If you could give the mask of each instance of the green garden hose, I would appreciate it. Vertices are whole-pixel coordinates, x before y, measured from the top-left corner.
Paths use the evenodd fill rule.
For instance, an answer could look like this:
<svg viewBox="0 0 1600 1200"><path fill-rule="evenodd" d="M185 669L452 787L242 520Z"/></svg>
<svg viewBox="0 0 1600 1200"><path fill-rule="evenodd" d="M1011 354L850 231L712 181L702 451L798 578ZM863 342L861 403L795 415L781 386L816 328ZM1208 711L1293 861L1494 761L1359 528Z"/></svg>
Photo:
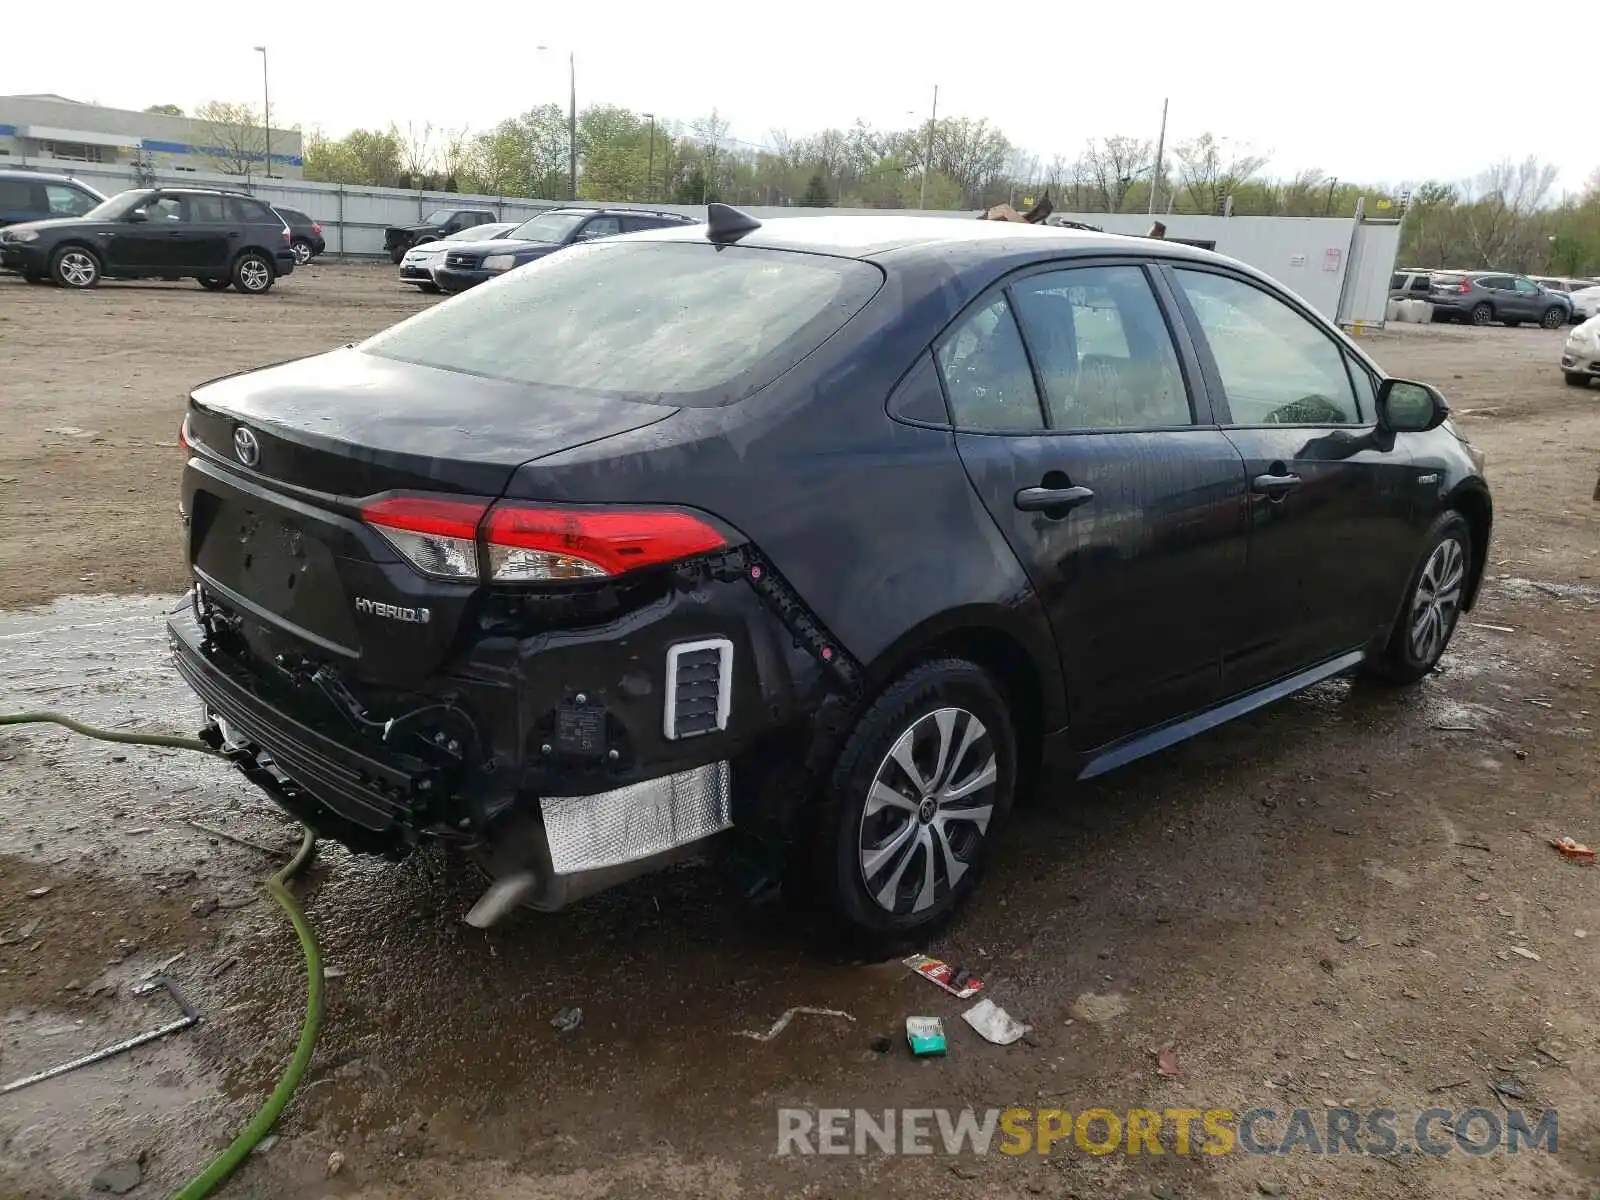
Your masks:
<svg viewBox="0 0 1600 1200"><path fill-rule="evenodd" d="M324 1002L324 978L320 950L311 927L287 886L290 880L310 863L317 842L314 832L306 826L299 848L288 864L265 880L266 890L286 913L296 932L305 957L308 985L306 1014L294 1054L270 1097L245 1129L200 1173L175 1194L173 1200L202 1200L220 1186L273 1127L307 1069L320 1031ZM90 726L56 712L0 713L0 726L35 723L53 723L83 735L108 742L187 749L219 756L219 752L198 739L164 734L122 732Z"/></svg>

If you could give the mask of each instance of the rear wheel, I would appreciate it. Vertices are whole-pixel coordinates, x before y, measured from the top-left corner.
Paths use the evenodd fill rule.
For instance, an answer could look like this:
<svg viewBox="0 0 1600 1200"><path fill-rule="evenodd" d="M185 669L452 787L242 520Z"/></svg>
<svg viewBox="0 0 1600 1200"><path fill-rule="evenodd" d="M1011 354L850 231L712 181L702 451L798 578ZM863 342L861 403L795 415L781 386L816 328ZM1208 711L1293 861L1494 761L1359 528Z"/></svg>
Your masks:
<svg viewBox="0 0 1600 1200"><path fill-rule="evenodd" d="M57 250L51 260L51 276L57 284L68 288L84 289L92 287L99 283L102 277L102 266L97 256L85 247L68 246Z"/></svg>
<svg viewBox="0 0 1600 1200"><path fill-rule="evenodd" d="M1552 330L1561 328L1567 321L1567 312L1557 305L1546 310L1542 316L1540 324L1543 328Z"/></svg>
<svg viewBox="0 0 1600 1200"><path fill-rule="evenodd" d="M417 282L415 285L419 291L429 294L438 294L441 290L438 285L430 282Z"/></svg>
<svg viewBox="0 0 1600 1200"><path fill-rule="evenodd" d="M313 255L310 243L302 238L291 243L296 264L302 266L309 262Z"/></svg>
<svg viewBox="0 0 1600 1200"><path fill-rule="evenodd" d="M1522 322L1518 319L1509 319L1502 322L1502 324L1508 328L1517 328Z"/></svg>
<svg viewBox="0 0 1600 1200"><path fill-rule="evenodd" d="M1482 326L1489 324L1493 319L1493 311L1491 305L1486 302L1481 302L1470 310L1469 318L1472 324Z"/></svg>
<svg viewBox="0 0 1600 1200"><path fill-rule="evenodd" d="M36 272L24 272L23 277L27 283L31 284L42 285L48 281L48 277L44 274Z"/></svg>
<svg viewBox="0 0 1600 1200"><path fill-rule="evenodd" d="M210 277L199 277L197 281L201 287L209 291L224 291L231 285L231 279Z"/></svg>
<svg viewBox="0 0 1600 1200"><path fill-rule="evenodd" d="M398 265L402 260L409 247L407 244L401 243L390 247L389 254L392 263Z"/></svg>
<svg viewBox="0 0 1600 1200"><path fill-rule="evenodd" d="M236 259L232 272L232 282L236 290L246 294L257 295L265 293L273 286L275 275L273 266L261 253L247 250Z"/></svg>
<svg viewBox="0 0 1600 1200"><path fill-rule="evenodd" d="M1589 376L1583 373L1566 371L1568 372L1563 372L1565 382L1570 386L1579 387L1587 387Z"/></svg>
<svg viewBox="0 0 1600 1200"><path fill-rule="evenodd" d="M1017 752L1013 722L1003 693L986 672L966 660L946 659L921 665L890 685L861 717L837 761L824 797L818 828L818 875L825 900L852 933L878 945L925 936L951 915L975 885L987 850L1010 808L1015 788Z"/></svg>
<svg viewBox="0 0 1600 1200"><path fill-rule="evenodd" d="M1394 683L1413 683L1428 675L1443 654L1457 623L1466 594L1472 554L1470 529L1463 515L1452 510L1441 515L1433 524L1419 564L1412 577L1403 607L1387 644L1379 657L1368 663L1368 672Z"/></svg>

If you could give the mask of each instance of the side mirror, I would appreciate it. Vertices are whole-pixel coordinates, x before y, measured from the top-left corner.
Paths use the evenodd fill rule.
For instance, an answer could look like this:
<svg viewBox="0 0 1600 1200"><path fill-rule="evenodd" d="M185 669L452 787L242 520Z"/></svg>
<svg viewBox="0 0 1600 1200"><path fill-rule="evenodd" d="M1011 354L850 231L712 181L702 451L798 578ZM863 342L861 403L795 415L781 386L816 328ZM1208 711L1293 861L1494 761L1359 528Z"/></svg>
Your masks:
<svg viewBox="0 0 1600 1200"><path fill-rule="evenodd" d="M1394 432L1425 432L1436 428L1446 420L1450 412L1449 406L1442 394L1432 386L1418 382L1396 379L1385 379L1379 389L1376 397L1377 419L1380 426Z"/></svg>
<svg viewBox="0 0 1600 1200"><path fill-rule="evenodd" d="M148 214L142 209L135 209L127 214L124 219L130 223L142 223L148 221Z"/></svg>

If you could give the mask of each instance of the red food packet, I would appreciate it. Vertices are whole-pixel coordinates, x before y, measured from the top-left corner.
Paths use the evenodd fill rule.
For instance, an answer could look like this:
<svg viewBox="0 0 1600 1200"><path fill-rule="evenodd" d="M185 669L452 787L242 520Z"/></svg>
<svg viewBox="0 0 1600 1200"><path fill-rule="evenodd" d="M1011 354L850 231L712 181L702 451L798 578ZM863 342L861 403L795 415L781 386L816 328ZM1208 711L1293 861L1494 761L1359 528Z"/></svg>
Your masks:
<svg viewBox="0 0 1600 1200"><path fill-rule="evenodd" d="M915 954L903 960L905 965L926 979L961 999L969 998L982 990L983 982L961 968L922 954Z"/></svg>

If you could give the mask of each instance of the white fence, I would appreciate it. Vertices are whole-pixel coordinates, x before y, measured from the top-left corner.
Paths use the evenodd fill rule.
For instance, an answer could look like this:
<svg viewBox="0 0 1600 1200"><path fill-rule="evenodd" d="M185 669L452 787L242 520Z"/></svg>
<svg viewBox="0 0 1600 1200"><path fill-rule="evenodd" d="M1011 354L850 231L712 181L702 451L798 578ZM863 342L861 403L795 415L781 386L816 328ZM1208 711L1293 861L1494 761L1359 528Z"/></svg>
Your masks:
<svg viewBox="0 0 1600 1200"><path fill-rule="evenodd" d="M1366 222L1356 218L1236 217L1163 215L1168 237L1211 244L1217 251L1247 263L1279 280L1328 317L1347 325L1383 325L1389 280L1398 251L1400 228L1397 222ZM88 165L74 171L75 176L109 194L137 186L213 186L247 190L269 202L302 210L321 223L331 255L380 257L385 227L415 224L436 208L491 208L501 220L522 220L550 207L573 206L563 201L342 185L301 180L249 179L184 171L139 174L131 167ZM850 214L975 217L977 212L783 207L749 207L748 211L761 218ZM1152 219L1145 215L1088 213L1060 216L1114 233L1144 234ZM704 217L703 205L634 205ZM600 207L598 203L579 201L575 206Z"/></svg>

